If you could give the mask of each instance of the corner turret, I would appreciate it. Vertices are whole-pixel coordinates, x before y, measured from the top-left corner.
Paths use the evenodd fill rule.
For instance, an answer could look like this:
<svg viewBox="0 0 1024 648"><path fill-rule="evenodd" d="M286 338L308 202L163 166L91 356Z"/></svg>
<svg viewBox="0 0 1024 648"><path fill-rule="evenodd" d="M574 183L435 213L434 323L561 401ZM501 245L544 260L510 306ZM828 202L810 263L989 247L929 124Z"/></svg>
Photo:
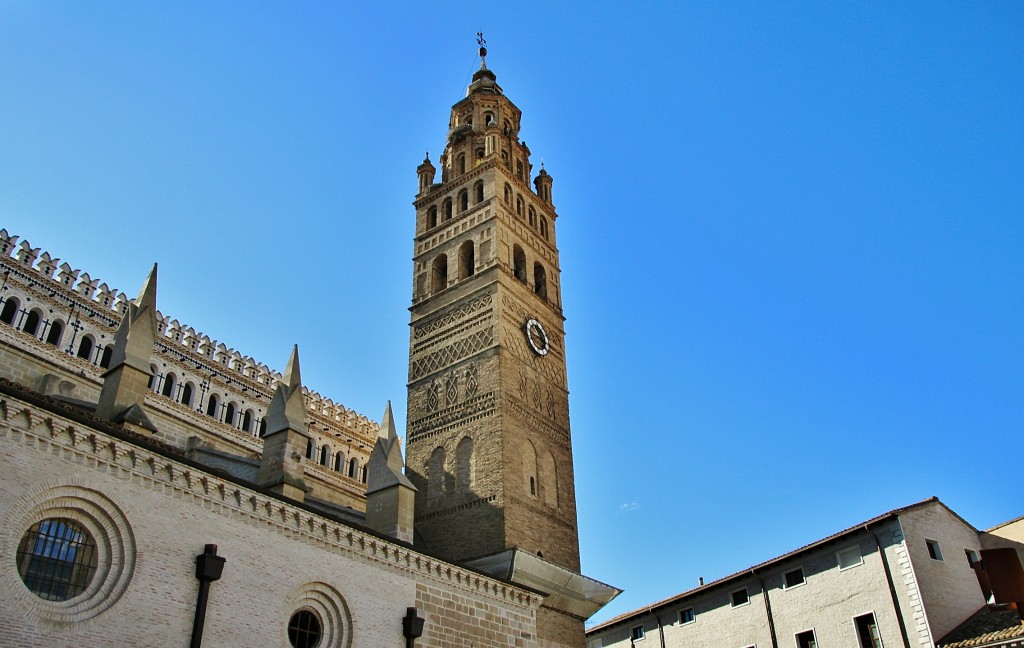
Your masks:
<svg viewBox="0 0 1024 648"><path fill-rule="evenodd" d="M366 523L370 528L409 543L413 543L414 527L414 507L416 488L403 472L404 462L401 450L401 444L396 432L390 400L381 423L380 434L369 459L366 513Z"/></svg>
<svg viewBox="0 0 1024 648"><path fill-rule="evenodd" d="M305 454L311 439L306 430L306 411L303 398L297 344L293 349L283 377L277 387L267 414L267 428L257 480L259 485L297 501L303 502L307 488L304 480Z"/></svg>
<svg viewBox="0 0 1024 648"><path fill-rule="evenodd" d="M103 375L103 382L96 410L97 418L118 422L126 422L154 430L143 409L150 379L150 360L157 333L156 291L157 287L157 264L154 264L135 301L129 303L114 338L114 345L109 368Z"/></svg>

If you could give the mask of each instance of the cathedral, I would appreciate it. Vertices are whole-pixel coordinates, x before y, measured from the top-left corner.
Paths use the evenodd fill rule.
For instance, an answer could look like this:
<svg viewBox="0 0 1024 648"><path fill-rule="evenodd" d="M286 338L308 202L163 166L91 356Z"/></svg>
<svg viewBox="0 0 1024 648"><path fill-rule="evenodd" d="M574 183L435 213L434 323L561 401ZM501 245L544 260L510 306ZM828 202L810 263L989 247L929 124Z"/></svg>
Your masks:
<svg viewBox="0 0 1024 648"><path fill-rule="evenodd" d="M584 622L620 591L581 574L552 176L531 166L531 152L519 137L522 114L500 87L481 46L480 63L464 98L452 107L445 148L435 164L426 158L417 168L407 416L404 450L388 403L380 423L302 385L299 349L291 348L283 374L158 310L158 267L151 268L135 298L0 229L0 561L0 644L26 646L177 645L333 647L584 648Z"/></svg>

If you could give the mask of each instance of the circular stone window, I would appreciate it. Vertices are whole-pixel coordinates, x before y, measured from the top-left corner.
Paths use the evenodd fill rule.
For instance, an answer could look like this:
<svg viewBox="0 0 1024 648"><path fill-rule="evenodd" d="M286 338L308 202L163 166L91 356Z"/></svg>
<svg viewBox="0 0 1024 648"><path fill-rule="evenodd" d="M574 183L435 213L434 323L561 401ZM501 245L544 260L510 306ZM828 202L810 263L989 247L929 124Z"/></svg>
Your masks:
<svg viewBox="0 0 1024 648"><path fill-rule="evenodd" d="M84 592L91 582L97 568L97 545L91 534L84 527L69 519L63 518L48 518L35 523L22 537L17 550L18 573L28 589L41 598L50 601L65 601Z"/></svg>
<svg viewBox="0 0 1024 648"><path fill-rule="evenodd" d="M295 613L291 618L288 625L288 637L291 645L296 648L314 648L319 645L322 633L320 620L315 613L307 609L302 609Z"/></svg>
<svg viewBox="0 0 1024 648"><path fill-rule="evenodd" d="M135 538L128 520L115 502L100 492L74 484L31 489L15 502L0 521L0 557L4 558L4 568L0 570L0 591L19 594L9 599L27 615L57 623L79 623L94 618L118 602L131 582L136 564Z"/></svg>

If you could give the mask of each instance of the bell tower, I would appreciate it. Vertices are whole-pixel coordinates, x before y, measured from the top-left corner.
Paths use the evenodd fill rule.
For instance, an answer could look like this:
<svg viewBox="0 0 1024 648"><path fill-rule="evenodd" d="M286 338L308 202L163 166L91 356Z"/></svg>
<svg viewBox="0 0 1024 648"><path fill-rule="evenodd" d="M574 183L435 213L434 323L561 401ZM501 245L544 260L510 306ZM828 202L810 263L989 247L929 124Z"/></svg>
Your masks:
<svg viewBox="0 0 1024 648"><path fill-rule="evenodd" d="M440 183L429 157L418 167L408 394L407 473L416 487L416 536L429 550L453 560L463 561L542 591L553 582L574 582L579 592L559 591L559 605L544 606L537 624L552 646L583 646L582 621L619 591L578 575L580 570L558 250L551 177L543 168L534 175L528 146L519 137L522 113L505 95L487 64L481 37L481 63L464 98L452 107L446 145L439 159ZM599 604L593 594L602 587L609 589Z"/></svg>

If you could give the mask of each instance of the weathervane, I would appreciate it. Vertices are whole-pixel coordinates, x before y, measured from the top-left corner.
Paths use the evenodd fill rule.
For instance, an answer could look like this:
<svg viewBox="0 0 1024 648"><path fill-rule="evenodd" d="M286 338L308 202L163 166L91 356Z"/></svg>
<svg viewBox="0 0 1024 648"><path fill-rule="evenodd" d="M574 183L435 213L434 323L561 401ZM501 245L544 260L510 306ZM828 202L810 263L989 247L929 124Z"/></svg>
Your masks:
<svg viewBox="0 0 1024 648"><path fill-rule="evenodd" d="M485 60L487 53L486 45L486 41L483 35L483 32L477 32L477 43L479 47L479 55L481 59L481 68L486 68L486 64Z"/></svg>

